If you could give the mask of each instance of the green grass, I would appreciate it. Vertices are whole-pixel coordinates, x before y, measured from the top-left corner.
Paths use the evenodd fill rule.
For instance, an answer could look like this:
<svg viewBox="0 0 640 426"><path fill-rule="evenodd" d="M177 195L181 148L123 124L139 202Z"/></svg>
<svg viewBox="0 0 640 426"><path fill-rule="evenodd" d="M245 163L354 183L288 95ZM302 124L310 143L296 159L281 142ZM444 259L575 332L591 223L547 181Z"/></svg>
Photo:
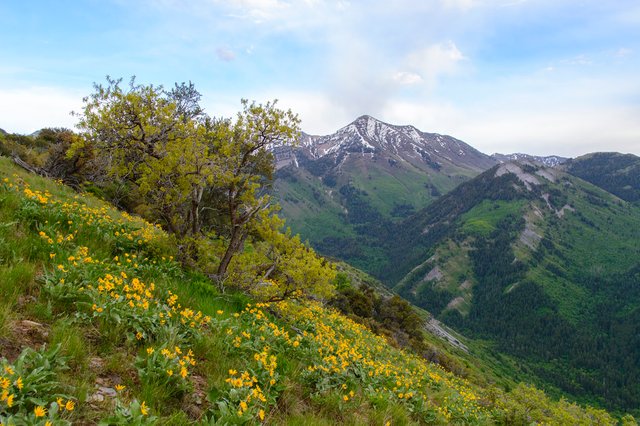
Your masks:
<svg viewBox="0 0 640 426"><path fill-rule="evenodd" d="M495 230L498 223L506 217L521 214L525 203L524 201L519 201L511 202L499 200L495 201L485 200L461 216L462 225L461 230L466 233L474 235L488 236Z"/></svg>
<svg viewBox="0 0 640 426"><path fill-rule="evenodd" d="M0 177L27 181L32 189L50 188L49 204L43 205L10 188L2 187L0 212L3 222L0 270L3 294L10 295L0 306L11 306L10 316L0 308L0 328L22 348L45 343L58 351L57 359L68 367L46 377L52 391L40 393L38 403L52 411L58 391L77 404L75 411L60 412L54 416L76 423L92 424L114 415L120 424L131 424L148 419L139 409L143 400L160 424L183 424L214 419L222 423L257 423L262 414L270 424L444 424L451 422L470 424L492 424L508 411L524 416L516 400L491 385L478 386L409 353L390 347L384 339L315 302L257 306L245 295L233 293L220 294L200 273L184 270L167 258L174 253L169 239L157 229L151 238L127 237L148 226L138 219L127 217L89 196L78 196L62 186L23 173L0 158ZM154 364L153 355L163 363L162 348L180 359L176 345L181 348L181 358L191 349L195 365L189 364L186 382L178 380L178 366L169 374L163 364ZM126 386L117 393L118 408L114 409L112 397L103 403L89 403L98 383ZM32 335L17 336L14 320L39 320L44 342L31 342ZM230 385L243 372L256 377L266 401L245 398L258 389L252 384ZM142 308L140 299L120 297L138 284L137 279L150 294L151 307ZM552 422L558 405L542 397L540 404L551 409L536 414L534 420ZM0 404L0 416L10 407L13 413L26 418L33 414L34 402L14 408ZM190 309L212 317L212 321L190 326ZM586 412L580 408L571 420L585 420ZM201 397L197 415L190 398ZM78 201L78 208L68 209L61 203ZM104 209L90 214L81 213L85 207ZM172 309L170 293L177 296L179 305ZM115 276L124 280L110 289L104 288L116 281ZM243 414L242 404L245 400L250 404ZM1 346L0 355L12 355ZM58 235L75 237L56 241ZM267 367L266 360L271 359L274 367Z"/></svg>

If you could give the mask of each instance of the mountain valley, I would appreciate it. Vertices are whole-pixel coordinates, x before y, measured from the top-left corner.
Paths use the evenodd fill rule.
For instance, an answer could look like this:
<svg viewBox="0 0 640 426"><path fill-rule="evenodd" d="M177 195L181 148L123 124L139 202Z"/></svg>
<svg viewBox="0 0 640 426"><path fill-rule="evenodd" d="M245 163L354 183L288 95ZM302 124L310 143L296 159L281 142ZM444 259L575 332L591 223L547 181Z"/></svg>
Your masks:
<svg viewBox="0 0 640 426"><path fill-rule="evenodd" d="M428 153L418 158L416 142L404 133L411 127L385 125L366 116L334 134L323 138L305 136L303 146L290 157L290 164L279 169L276 190L285 195L281 205L290 225L322 253L345 260L382 280L388 287L469 338L490 342L491 349L518 358L540 382L580 400L596 402L610 408L629 409L640 406L640 340L640 209L637 205L639 158L632 155L594 154L574 159L529 156L521 154L485 156L454 138L417 132L408 135L427 135L420 146ZM434 142L452 146L435 151Z"/></svg>

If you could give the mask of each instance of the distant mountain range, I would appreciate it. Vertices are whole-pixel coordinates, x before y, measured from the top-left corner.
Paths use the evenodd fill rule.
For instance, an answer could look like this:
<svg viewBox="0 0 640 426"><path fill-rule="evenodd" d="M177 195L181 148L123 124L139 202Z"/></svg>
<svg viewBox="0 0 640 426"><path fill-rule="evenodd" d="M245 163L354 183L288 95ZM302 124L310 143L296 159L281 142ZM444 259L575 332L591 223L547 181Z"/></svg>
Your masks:
<svg viewBox="0 0 640 426"><path fill-rule="evenodd" d="M276 149L277 178L274 185L275 194L290 227L326 255L338 255L360 266L361 249L376 250L362 246L362 238L369 238L368 224L382 225L402 220L430 204L459 185L495 165L510 159L525 158L530 161L546 165L559 164L567 159L558 156L540 157L523 154L503 154L486 155L464 142L451 136L424 132L411 125L391 125L365 114L333 134L322 136L303 134L299 149Z"/></svg>
<svg viewBox="0 0 640 426"><path fill-rule="evenodd" d="M612 407L640 407L640 288L640 208L614 195L622 188L609 181L611 192L557 168L547 168L531 163L503 163L465 183L395 227L383 237L388 264L375 272L406 299L428 310L441 320L468 336L493 342L499 350L518 357L541 379L576 397L599 402ZM609 157L608 169L611 174L639 178L638 169L628 170L627 157ZM582 170L593 157L574 160L567 170Z"/></svg>
<svg viewBox="0 0 640 426"><path fill-rule="evenodd" d="M569 159L567 158L553 155L549 156L538 156L520 153L504 154L495 153L490 156L499 162L499 163L503 163L513 161L523 161L532 163L548 167L553 167L564 163Z"/></svg>
<svg viewBox="0 0 640 426"><path fill-rule="evenodd" d="M330 135L318 136L303 134L300 148L276 151L278 170L274 187L276 196L282 207L282 214L290 227L326 255L338 255L350 260L360 257L360 250L377 250L361 240L368 237L367 225L395 222L407 217L449 191L495 164L495 160L461 141L449 136L423 132L412 126L400 126L388 124L365 115Z"/></svg>
<svg viewBox="0 0 640 426"><path fill-rule="evenodd" d="M378 277L389 287L465 335L485 341L498 351L515 357L541 382L586 401L594 401L612 408L637 408L640 404L640 205L640 157L611 153L597 153L573 159L515 154L487 156L454 137L422 132L411 126L394 126L365 115L330 136L304 135L301 148L280 153L275 187L289 225L325 255L340 258Z"/></svg>
<svg viewBox="0 0 640 426"><path fill-rule="evenodd" d="M567 161L564 165L564 169L568 172L598 186L627 201L636 202L640 202L640 157L631 154L609 153L593 153Z"/></svg>

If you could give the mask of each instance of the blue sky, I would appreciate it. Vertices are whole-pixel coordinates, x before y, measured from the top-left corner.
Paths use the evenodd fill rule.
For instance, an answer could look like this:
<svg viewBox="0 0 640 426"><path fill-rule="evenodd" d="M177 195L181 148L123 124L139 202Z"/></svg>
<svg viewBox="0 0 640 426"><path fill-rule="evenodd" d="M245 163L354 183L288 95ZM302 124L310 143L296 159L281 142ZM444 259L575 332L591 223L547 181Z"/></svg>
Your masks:
<svg viewBox="0 0 640 426"><path fill-rule="evenodd" d="M203 95L203 105L211 116L231 116L239 109L241 97L263 102L277 98L282 106L300 114L304 131L316 134L331 133L364 113L394 124L412 124L422 130L450 134L485 152L521 152L575 156L594 151L616 151L640 154L640 4L637 0L584 1L574 0L348 0L125 0L29 1L3 0L0 5L0 128L25 134L46 126L73 127L75 120L68 112L82 108L82 97L92 92L92 82L103 82L106 75L126 78L136 74L139 82L169 85L192 80Z"/></svg>

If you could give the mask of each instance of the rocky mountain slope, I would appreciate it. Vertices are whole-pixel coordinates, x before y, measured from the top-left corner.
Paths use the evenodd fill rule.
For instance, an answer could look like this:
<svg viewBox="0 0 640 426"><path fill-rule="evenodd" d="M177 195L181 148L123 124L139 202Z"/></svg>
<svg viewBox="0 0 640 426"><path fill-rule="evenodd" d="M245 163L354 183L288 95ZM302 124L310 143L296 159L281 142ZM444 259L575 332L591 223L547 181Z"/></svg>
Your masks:
<svg viewBox="0 0 640 426"><path fill-rule="evenodd" d="M579 398L596 401L617 408L634 408L640 405L640 351L640 316L640 209L610 193L570 174L528 163L506 163L495 167L459 187L386 233L380 241L388 254L387 263L374 272L403 296L433 313L438 318L468 336L492 341L497 349L520 358L539 378Z"/></svg>
<svg viewBox="0 0 640 426"><path fill-rule="evenodd" d="M495 153L490 156L500 163L503 163L513 161L524 161L534 163L543 166L548 167L552 167L557 166L566 162L569 158L554 155L546 156L538 156L520 153L504 154Z"/></svg>
<svg viewBox="0 0 640 426"><path fill-rule="evenodd" d="M496 164L495 160L454 137L423 132L412 126L400 126L384 123L369 116L362 116L333 134L325 136L304 135L300 146L297 150L282 149L275 152L279 170L274 187L276 196L282 207L282 214L293 231L299 233L323 253L341 256L349 251L356 254L361 250L366 250L359 240L368 233L369 225L398 221L426 206L458 185ZM343 258L352 260L353 256L347 255Z"/></svg>

